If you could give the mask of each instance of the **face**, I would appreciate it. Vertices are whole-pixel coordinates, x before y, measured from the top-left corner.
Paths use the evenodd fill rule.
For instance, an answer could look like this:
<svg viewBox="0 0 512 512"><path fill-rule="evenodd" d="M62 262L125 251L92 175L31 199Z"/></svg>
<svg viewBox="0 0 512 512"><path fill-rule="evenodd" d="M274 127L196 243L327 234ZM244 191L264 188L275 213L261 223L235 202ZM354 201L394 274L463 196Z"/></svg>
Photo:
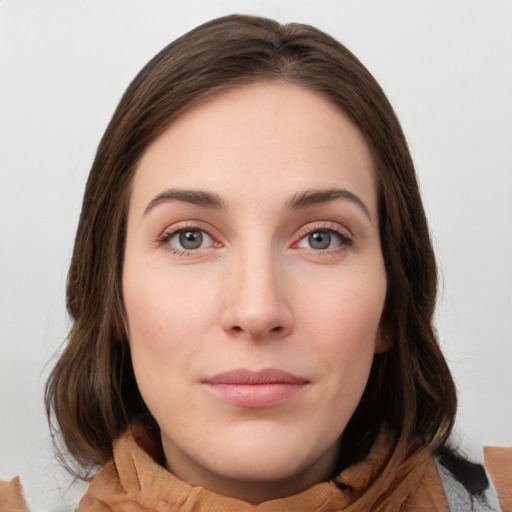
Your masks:
<svg viewBox="0 0 512 512"><path fill-rule="evenodd" d="M370 152L361 134L349 118L317 93L292 85L266 83L250 85L221 93L190 109L147 149L136 171L129 209L123 280L123 291L133 365L140 392L159 426L168 469L187 482L254 503L296 493L329 477L336 459L339 440L363 393L375 351L381 350L380 321L386 293L386 277L379 239L376 189Z"/></svg>

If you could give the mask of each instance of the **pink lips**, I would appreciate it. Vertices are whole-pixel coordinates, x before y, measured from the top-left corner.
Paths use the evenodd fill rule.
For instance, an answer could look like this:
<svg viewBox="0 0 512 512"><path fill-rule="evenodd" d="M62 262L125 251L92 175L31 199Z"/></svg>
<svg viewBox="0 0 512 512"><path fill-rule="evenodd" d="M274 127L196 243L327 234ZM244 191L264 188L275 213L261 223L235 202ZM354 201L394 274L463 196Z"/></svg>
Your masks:
<svg viewBox="0 0 512 512"><path fill-rule="evenodd" d="M209 391L232 405L248 408L263 408L275 406L284 403L292 398L309 384L308 380L285 371L273 369L266 369L255 372L248 370L240 369L215 375L202 381Z"/></svg>

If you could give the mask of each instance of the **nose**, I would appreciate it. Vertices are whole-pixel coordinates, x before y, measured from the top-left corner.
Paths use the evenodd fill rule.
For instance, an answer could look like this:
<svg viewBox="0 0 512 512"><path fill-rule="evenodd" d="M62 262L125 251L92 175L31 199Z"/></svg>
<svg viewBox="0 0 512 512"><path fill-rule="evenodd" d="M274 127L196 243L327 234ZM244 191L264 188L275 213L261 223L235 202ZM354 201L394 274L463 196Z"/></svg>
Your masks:
<svg viewBox="0 0 512 512"><path fill-rule="evenodd" d="M239 254L232 263L231 270L225 284L226 307L222 313L222 327L232 336L259 341L284 338L293 332L294 318L291 306L291 294L286 282L286 277L283 271L283 263L269 250L249 251Z"/></svg>

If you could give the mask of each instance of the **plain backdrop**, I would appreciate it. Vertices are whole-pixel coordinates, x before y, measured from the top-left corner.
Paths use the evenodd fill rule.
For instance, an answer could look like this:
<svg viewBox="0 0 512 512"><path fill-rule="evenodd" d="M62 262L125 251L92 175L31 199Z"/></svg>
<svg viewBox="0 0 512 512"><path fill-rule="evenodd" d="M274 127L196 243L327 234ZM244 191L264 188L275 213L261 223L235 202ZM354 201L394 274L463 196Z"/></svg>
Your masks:
<svg viewBox="0 0 512 512"><path fill-rule="evenodd" d="M416 165L440 267L441 283L436 323L441 342L459 388L460 406L454 441L470 451L483 444L512 445L512 0L343 0L237 1L229 0L177 2L166 0L0 0L0 480L21 473L33 510L70 510L81 489L66 489L69 482L53 461L43 405L43 388L53 354L65 339L69 326L64 303L65 282L85 182L98 142L122 93L137 71L159 50L182 33L211 18L235 12L270 16L282 22L297 21L314 25L342 41L364 62L386 91L404 127Z"/></svg>

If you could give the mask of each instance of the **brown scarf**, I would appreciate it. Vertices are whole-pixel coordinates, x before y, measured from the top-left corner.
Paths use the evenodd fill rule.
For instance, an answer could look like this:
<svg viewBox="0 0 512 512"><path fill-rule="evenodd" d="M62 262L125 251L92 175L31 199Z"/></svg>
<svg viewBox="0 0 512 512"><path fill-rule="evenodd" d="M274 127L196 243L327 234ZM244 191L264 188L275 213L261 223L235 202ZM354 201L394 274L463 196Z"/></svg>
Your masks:
<svg viewBox="0 0 512 512"><path fill-rule="evenodd" d="M380 434L367 458L344 471L334 480L345 489L341 490L332 482L322 482L305 491L290 497L268 501L257 505L219 495L200 487L193 487L177 478L156 462L157 450L155 444L143 430L132 427L114 443L114 458L97 473L80 503L79 512L174 512L280 512L284 511L305 512L334 512L338 511L355 512L393 512L402 511L447 512L447 505L434 461L426 449L415 454L397 468L384 468L390 456L391 446L390 437L384 431Z"/></svg>

